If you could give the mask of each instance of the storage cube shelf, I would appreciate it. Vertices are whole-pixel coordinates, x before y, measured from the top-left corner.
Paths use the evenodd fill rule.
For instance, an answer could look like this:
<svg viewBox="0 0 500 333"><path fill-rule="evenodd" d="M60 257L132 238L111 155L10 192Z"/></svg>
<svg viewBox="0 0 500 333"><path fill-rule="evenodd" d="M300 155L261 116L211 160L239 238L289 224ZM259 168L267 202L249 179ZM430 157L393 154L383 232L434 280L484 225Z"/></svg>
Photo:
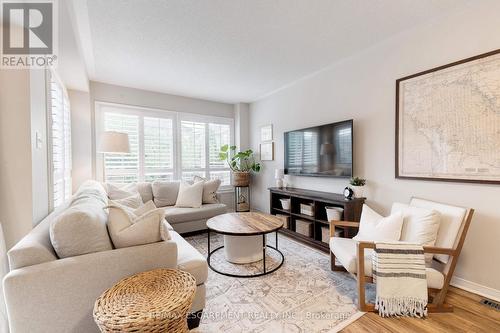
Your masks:
<svg viewBox="0 0 500 333"><path fill-rule="evenodd" d="M270 213L283 218L287 217L287 222L281 230L281 232L298 240L306 243L324 251L329 251L329 222L327 219L326 207L338 207L343 209L342 220L351 221L359 221L361 214L362 206L365 200L364 198L354 198L350 200L344 198L343 194L316 191L294 188L274 188L269 188L270 194ZM345 237L353 237L358 231L351 228L336 228L336 233L343 233ZM290 199L290 209L283 209L282 203L280 199Z"/></svg>

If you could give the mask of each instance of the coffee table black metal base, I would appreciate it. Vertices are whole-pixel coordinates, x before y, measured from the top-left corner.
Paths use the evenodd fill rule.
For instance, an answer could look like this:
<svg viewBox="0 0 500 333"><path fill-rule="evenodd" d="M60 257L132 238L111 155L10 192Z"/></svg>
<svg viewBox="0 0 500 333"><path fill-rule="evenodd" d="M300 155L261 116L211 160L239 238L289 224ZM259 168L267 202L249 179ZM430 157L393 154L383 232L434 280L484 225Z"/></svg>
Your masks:
<svg viewBox="0 0 500 333"><path fill-rule="evenodd" d="M238 274L233 274L221 271L213 267L210 260L212 255L216 252L224 248L224 246L217 247L217 248L211 251L210 246L210 229L207 229L208 241L208 251L207 262L209 267L215 272L219 274L231 277L242 278L249 278L263 276L274 272L282 266L284 262L284 256L282 252L278 248L278 233L276 230L276 242L275 247L267 245L266 238L266 234L262 234L262 240L263 244L262 248L263 254L263 271L255 274L242 275ZM279 254L281 258L280 262L277 266L270 270L266 270L266 250L267 248L271 249ZM242 238L247 236L241 235Z"/></svg>

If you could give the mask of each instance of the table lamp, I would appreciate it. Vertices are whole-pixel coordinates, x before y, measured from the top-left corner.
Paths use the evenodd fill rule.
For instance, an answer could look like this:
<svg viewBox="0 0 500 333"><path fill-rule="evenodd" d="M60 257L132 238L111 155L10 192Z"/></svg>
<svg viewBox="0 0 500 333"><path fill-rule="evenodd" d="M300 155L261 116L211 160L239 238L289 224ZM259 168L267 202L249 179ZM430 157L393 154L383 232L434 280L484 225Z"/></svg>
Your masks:
<svg viewBox="0 0 500 333"><path fill-rule="evenodd" d="M114 131L106 131L101 134L99 143L98 152L103 153L103 181L106 181L105 158L105 154L117 154L130 153L130 147L128 134Z"/></svg>

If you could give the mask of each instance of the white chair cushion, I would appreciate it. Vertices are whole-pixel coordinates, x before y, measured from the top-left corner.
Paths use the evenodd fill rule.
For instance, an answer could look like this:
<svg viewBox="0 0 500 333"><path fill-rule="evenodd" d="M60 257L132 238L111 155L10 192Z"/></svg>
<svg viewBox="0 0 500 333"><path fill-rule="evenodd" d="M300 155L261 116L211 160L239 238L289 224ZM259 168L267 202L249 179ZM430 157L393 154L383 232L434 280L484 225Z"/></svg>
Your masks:
<svg viewBox="0 0 500 333"><path fill-rule="evenodd" d="M191 184L184 181L180 183L179 190L176 202L174 207L193 208L199 208L202 206L202 202L203 188L204 182L202 181Z"/></svg>
<svg viewBox="0 0 500 333"><path fill-rule="evenodd" d="M465 208L438 203L422 199L412 198L410 202L410 206L435 210L439 212L441 217L440 224L435 244L436 247L449 248L453 248L467 211ZM449 255L433 255L439 261L446 264L449 259Z"/></svg>
<svg viewBox="0 0 500 333"><path fill-rule="evenodd" d="M177 200L180 183L177 181L154 181L152 184L152 189L154 200L155 205L158 207L162 207L175 205Z"/></svg>
<svg viewBox="0 0 500 333"><path fill-rule="evenodd" d="M436 241L438 231L440 222L440 213L435 210L417 207L413 207L403 203L394 203L391 210L391 214L398 212L403 212L403 224L400 241L402 241L420 244L424 246L434 246ZM427 265L432 261L433 254L426 253L425 255Z"/></svg>
<svg viewBox="0 0 500 333"><path fill-rule="evenodd" d="M330 240L330 249L334 254L341 265L350 273L357 273L357 240L337 237L332 237ZM441 289L444 284L444 275L436 269L427 267L426 269L427 279L427 284L429 288ZM372 258L373 249L364 249L365 259L364 265L365 269L365 276L372 276Z"/></svg>
<svg viewBox="0 0 500 333"><path fill-rule="evenodd" d="M358 241L362 240L369 241L399 241L403 222L403 216L401 212L397 212L387 217L383 217L374 211L364 203L360 221L360 225L358 233L353 239Z"/></svg>

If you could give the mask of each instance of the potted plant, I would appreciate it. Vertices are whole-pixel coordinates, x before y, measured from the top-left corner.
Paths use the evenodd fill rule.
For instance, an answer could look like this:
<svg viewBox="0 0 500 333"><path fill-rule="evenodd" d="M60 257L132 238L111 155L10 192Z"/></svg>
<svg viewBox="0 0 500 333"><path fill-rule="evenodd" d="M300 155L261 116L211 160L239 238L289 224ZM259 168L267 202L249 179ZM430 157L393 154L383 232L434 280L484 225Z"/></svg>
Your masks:
<svg viewBox="0 0 500 333"><path fill-rule="evenodd" d="M250 172L258 173L261 168L261 164L255 161L254 152L250 149L244 151L236 152L236 146L230 146L226 144L220 148L219 157L221 161L226 161L231 170L233 174L233 186L248 186L250 181Z"/></svg>
<svg viewBox="0 0 500 333"><path fill-rule="evenodd" d="M366 183L366 179L365 179L358 177L354 177L350 179L350 184L354 194L354 197L359 198L363 197L364 193L364 187Z"/></svg>

